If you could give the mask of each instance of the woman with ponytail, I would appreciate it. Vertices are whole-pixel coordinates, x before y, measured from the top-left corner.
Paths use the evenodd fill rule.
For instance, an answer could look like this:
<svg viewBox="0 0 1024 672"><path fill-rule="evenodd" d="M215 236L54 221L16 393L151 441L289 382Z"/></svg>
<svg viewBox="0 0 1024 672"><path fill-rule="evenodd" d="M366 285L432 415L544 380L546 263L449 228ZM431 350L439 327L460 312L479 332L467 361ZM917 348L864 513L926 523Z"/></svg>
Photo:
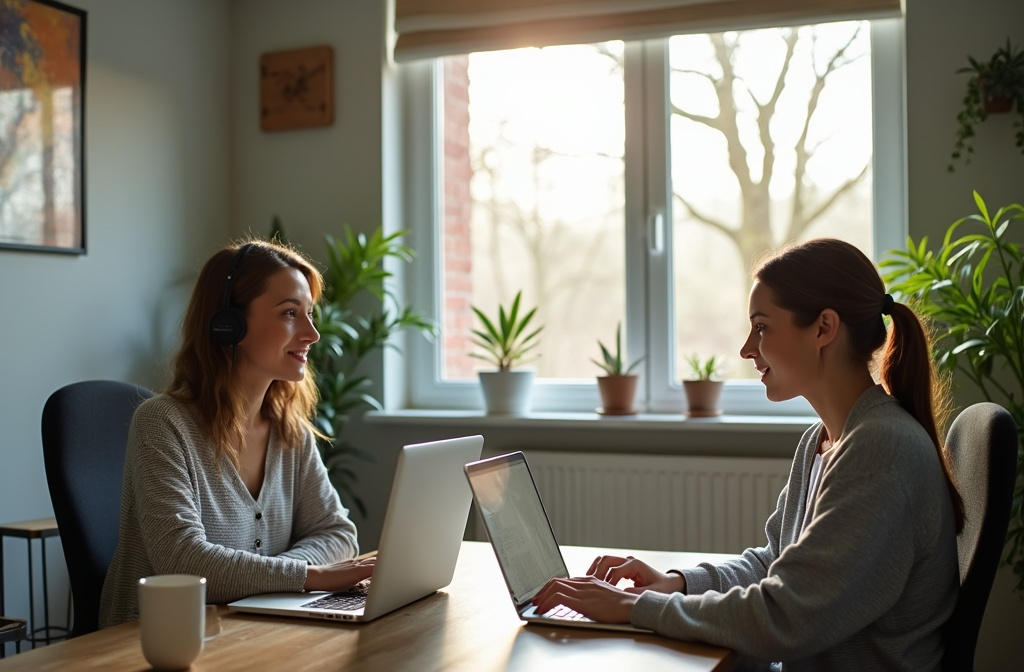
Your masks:
<svg viewBox="0 0 1024 672"><path fill-rule="evenodd" d="M552 580L534 599L540 612L563 604L599 622L629 622L674 638L702 641L738 650L750 664L775 662L783 670L939 670L943 653L942 629L953 610L959 587L956 536L963 524L963 509L941 441L946 394L931 365L928 336L914 311L888 295L873 263L852 245L835 239L819 239L787 247L757 267L749 300L750 332L739 353L754 364L772 402L803 396L821 420L805 432L797 447L790 476L766 525L766 543L724 563L661 572L634 558L597 557L585 578ZM629 587L616 587L622 578L633 582Z"/></svg>

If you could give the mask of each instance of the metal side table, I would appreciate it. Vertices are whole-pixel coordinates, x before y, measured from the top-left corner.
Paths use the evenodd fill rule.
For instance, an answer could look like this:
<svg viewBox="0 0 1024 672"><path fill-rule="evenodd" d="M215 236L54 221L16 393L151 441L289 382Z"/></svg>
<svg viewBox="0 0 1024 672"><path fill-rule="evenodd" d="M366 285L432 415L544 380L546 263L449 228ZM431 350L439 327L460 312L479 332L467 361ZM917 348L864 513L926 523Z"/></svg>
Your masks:
<svg viewBox="0 0 1024 672"><path fill-rule="evenodd" d="M37 643L44 642L49 645L52 641L67 638L68 627L50 626L49 612L46 551L46 539L60 535L54 517L4 524L0 524L0 572L6 573L4 561L4 538L9 537L25 539L27 544L29 601L29 627L26 638L34 649ZM42 569L43 610L44 625L39 626L35 616L33 557L33 542L37 538L41 549ZM4 582L0 577L0 613L4 613L6 609L5 605Z"/></svg>

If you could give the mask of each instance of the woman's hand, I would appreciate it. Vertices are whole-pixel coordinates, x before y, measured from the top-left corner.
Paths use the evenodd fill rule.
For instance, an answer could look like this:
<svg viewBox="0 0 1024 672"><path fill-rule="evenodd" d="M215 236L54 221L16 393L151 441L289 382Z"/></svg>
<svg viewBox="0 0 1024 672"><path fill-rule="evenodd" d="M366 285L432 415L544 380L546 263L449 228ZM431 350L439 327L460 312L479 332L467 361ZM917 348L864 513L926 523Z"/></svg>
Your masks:
<svg viewBox="0 0 1024 672"><path fill-rule="evenodd" d="M320 590L335 591L347 589L368 578L372 575L375 564L375 557L366 557L368 558L346 560L327 565L311 566L307 567L307 576L304 589L309 591Z"/></svg>
<svg viewBox="0 0 1024 672"><path fill-rule="evenodd" d="M595 621L606 623L630 623L634 603L640 598L637 594L624 591L594 577L581 577L583 578L553 579L533 598L532 603L536 608L537 613L542 614L560 605L570 608Z"/></svg>
<svg viewBox="0 0 1024 672"><path fill-rule="evenodd" d="M680 575L672 573L662 573L643 562L630 556L623 557L613 556L598 556L587 571L587 575L609 583L613 586L617 585L620 580L626 579L633 582L633 586L622 589L629 593L639 594L647 590L663 593L681 592L685 590L685 579Z"/></svg>

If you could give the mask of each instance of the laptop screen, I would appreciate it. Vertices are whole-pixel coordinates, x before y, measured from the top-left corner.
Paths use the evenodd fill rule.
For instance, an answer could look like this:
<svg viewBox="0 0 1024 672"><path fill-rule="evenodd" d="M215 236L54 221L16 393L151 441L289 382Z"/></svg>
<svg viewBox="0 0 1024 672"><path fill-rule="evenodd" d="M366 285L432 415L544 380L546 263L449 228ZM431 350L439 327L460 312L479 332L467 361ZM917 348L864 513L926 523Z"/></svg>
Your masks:
<svg viewBox="0 0 1024 672"><path fill-rule="evenodd" d="M467 472L478 509L514 600L519 605L532 598L551 578L569 576L531 473L522 453L514 453L467 465Z"/></svg>

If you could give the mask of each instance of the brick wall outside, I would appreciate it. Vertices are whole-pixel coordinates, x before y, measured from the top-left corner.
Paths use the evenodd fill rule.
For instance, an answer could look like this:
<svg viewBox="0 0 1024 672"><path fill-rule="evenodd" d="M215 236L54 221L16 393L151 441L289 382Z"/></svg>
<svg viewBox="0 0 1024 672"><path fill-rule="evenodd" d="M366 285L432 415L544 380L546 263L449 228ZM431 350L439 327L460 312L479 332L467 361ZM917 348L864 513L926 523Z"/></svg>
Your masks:
<svg viewBox="0 0 1024 672"><path fill-rule="evenodd" d="M468 355L473 349L470 330L474 327L474 317L470 307L472 300L472 261L471 228L472 203L470 189L471 169L469 135L468 55L444 58L444 171L442 256L443 294L441 337L443 341L443 362L442 377L450 379L475 377L476 361Z"/></svg>

